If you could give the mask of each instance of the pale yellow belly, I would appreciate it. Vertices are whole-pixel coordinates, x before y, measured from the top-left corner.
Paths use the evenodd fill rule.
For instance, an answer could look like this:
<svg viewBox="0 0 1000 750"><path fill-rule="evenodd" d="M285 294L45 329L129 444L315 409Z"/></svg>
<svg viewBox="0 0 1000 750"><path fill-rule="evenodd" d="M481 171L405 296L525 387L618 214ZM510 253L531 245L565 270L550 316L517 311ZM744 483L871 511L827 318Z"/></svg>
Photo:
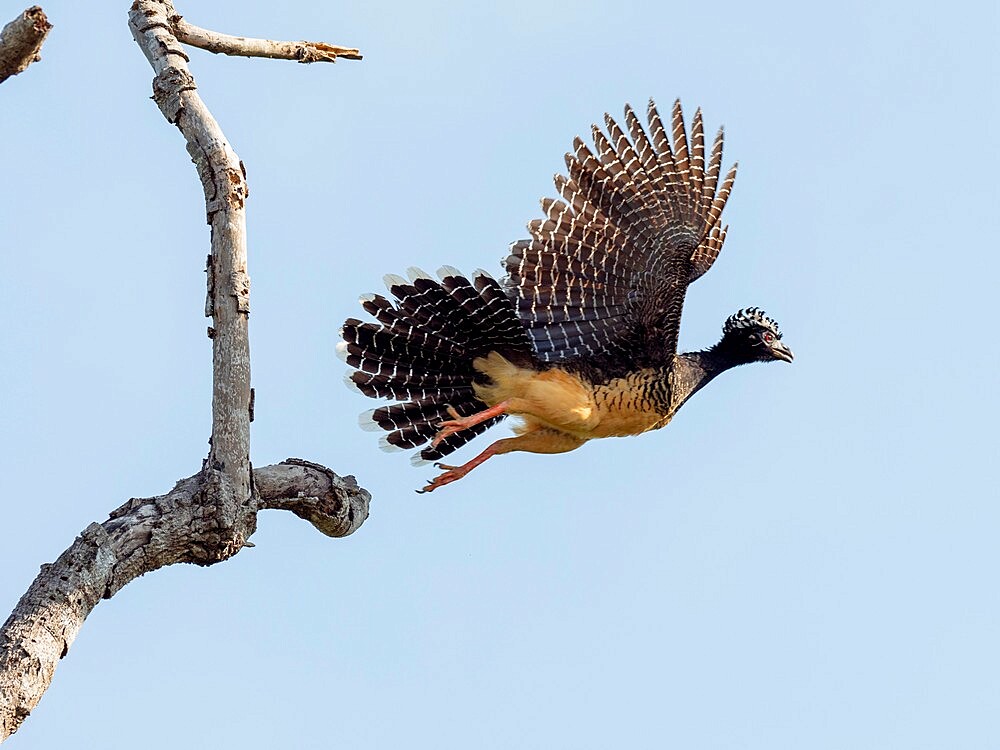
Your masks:
<svg viewBox="0 0 1000 750"><path fill-rule="evenodd" d="M650 372L640 372L597 386L591 385L575 375L556 369L539 372L532 369L517 367L495 352L474 362L476 369L489 376L494 383L484 386L474 385L477 396L491 406L508 401L508 413L523 417L527 428L548 427L584 440L607 437L633 435L662 427L670 420L657 411L651 401L643 395L642 383L650 378Z"/></svg>
<svg viewBox="0 0 1000 750"><path fill-rule="evenodd" d="M604 437L634 435L665 426L670 419L656 410L651 402L636 395L634 384L625 379L618 379L594 389L593 396L599 417L599 421L592 432L592 437Z"/></svg>

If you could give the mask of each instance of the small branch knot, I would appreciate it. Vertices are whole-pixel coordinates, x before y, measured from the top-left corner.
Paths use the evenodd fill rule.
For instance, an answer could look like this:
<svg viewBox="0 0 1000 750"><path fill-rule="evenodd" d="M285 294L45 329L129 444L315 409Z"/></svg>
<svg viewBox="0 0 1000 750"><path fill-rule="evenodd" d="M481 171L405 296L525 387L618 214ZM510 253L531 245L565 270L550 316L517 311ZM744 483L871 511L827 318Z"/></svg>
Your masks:
<svg viewBox="0 0 1000 750"><path fill-rule="evenodd" d="M250 309L250 279L245 270L232 271L230 278L230 282L233 293L237 300L237 308L240 313L249 313Z"/></svg>
<svg viewBox="0 0 1000 750"><path fill-rule="evenodd" d="M99 547L108 537L107 531L99 524L92 522L85 528L81 534L81 538L94 544Z"/></svg>
<svg viewBox="0 0 1000 750"><path fill-rule="evenodd" d="M193 77L186 71L172 66L165 68L153 78L153 99L167 120L173 124L177 125L184 108L181 96L184 92L197 90Z"/></svg>
<svg viewBox="0 0 1000 750"><path fill-rule="evenodd" d="M214 276L213 255L208 253L206 261L206 279L207 289L204 313L205 317L212 317L214 314ZM209 337L214 338L215 331L213 327L210 327Z"/></svg>
<svg viewBox="0 0 1000 750"><path fill-rule="evenodd" d="M217 467L206 467L203 471L203 481L195 504L196 510L203 509L211 513L213 530L201 534L197 540L192 540L192 562L199 565L210 565L230 558L244 547L246 541L256 528L256 514L240 513L246 499L238 496L238 488L226 471ZM207 518L202 514L202 527L208 529Z"/></svg>

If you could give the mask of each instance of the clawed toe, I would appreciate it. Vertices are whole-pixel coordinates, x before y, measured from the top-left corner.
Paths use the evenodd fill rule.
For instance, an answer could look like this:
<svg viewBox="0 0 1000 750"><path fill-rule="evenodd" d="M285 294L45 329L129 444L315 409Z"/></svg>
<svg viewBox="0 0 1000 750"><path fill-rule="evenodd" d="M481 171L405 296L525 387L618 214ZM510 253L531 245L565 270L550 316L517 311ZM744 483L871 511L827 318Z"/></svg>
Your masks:
<svg viewBox="0 0 1000 750"><path fill-rule="evenodd" d="M466 420L451 406L447 406L446 410L448 414L453 419L441 421L437 426L438 430L431 442L431 448L437 447L443 440L469 426Z"/></svg>
<svg viewBox="0 0 1000 750"><path fill-rule="evenodd" d="M449 436L483 423L506 412L509 402L504 401L496 405L477 413L462 417L455 408L449 405L444 406L447 413L452 419L442 421L437 425L438 430L431 441L431 447L436 447Z"/></svg>
<svg viewBox="0 0 1000 750"><path fill-rule="evenodd" d="M469 469L465 466L459 467L436 462L434 466L445 471L433 479L421 489L415 490L420 494L431 492L443 486L454 482L463 477L467 474Z"/></svg>

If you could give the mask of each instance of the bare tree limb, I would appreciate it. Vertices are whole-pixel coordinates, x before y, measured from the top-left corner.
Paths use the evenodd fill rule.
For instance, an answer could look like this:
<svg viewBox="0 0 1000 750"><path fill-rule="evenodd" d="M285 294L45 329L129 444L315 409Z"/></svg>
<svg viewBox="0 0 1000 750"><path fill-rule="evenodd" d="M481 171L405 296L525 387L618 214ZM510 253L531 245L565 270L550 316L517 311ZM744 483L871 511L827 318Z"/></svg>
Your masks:
<svg viewBox="0 0 1000 750"><path fill-rule="evenodd" d="M341 477L324 466L300 459L290 458L279 464L254 471L254 480L259 493L261 509L287 510L306 520L327 536L340 537L352 534L367 519L370 496L366 490L359 488L353 476Z"/></svg>
<svg viewBox="0 0 1000 750"><path fill-rule="evenodd" d="M237 552L255 528L250 478L250 357L248 327L250 281L247 271L247 253L245 204L247 189L243 166L221 129L199 95L184 52L171 30L169 18L176 15L169 0L136 0L129 13L129 28L154 71L153 98L166 119L180 129L202 182L212 239L209 281L210 308L213 319L213 387L211 448L206 469L222 527L230 529L231 541L218 549L222 559Z"/></svg>
<svg viewBox="0 0 1000 750"><path fill-rule="evenodd" d="M214 520L212 507L204 502L204 476L200 473L179 481L169 493L151 498L133 498L111 513L103 524L91 523L53 564L45 564L0 631L0 742L15 731L37 704L50 683L59 660L66 655L88 615L101 599L108 599L135 578L171 564L188 563L207 565L216 562L220 531ZM370 495L351 478L342 479L323 467L296 459L254 470L262 507L290 509L330 536L346 536L356 530L367 517Z"/></svg>
<svg viewBox="0 0 1000 750"><path fill-rule="evenodd" d="M33 5L0 30L0 83L12 76L21 73L32 63L41 60L40 51L45 38L52 27L41 7Z"/></svg>
<svg viewBox="0 0 1000 750"><path fill-rule="evenodd" d="M342 478L323 466L296 458L253 471L250 464L250 430L254 394L250 386L249 313L245 203L248 193L243 165L201 99L174 29L180 19L169 0L135 0L129 14L129 28L154 70L153 98L168 121L180 128L201 180L211 232L206 314L214 319L209 331L213 344L212 446L200 472L181 481L165 495L129 500L101 524L91 523L53 564L45 565L0 630L0 742L16 731L47 690L59 660L65 655L88 615L102 598L110 598L133 579L176 562L210 565L227 559L249 545L259 509L286 509L309 521L324 534L335 537L351 534L367 519L370 496L352 477Z"/></svg>
<svg viewBox="0 0 1000 750"><path fill-rule="evenodd" d="M333 45L321 42L299 41L277 41L228 35L204 29L189 23L180 16L174 16L170 20L178 41L212 52L238 56L259 57L293 60L303 63L324 62L335 62L337 58L361 60L362 56L358 49Z"/></svg>

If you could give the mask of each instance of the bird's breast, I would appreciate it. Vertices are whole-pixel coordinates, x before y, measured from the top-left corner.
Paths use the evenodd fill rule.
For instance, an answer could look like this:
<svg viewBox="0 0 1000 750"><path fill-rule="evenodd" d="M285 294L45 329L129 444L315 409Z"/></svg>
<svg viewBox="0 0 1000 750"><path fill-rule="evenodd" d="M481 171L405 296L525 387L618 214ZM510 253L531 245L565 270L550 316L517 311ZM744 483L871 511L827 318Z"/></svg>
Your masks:
<svg viewBox="0 0 1000 750"><path fill-rule="evenodd" d="M601 383L592 383L578 374L555 367L544 370L517 367L495 352L474 362L476 369L490 377L491 384L474 386L478 397L491 406L506 402L510 414L523 417L529 429L533 424L556 429L582 439L634 435L665 426L670 419L662 408L662 375L654 370L642 370Z"/></svg>
<svg viewBox="0 0 1000 750"><path fill-rule="evenodd" d="M623 377L613 379L605 383L592 385L593 399L600 418L593 437L625 436L638 434L665 426L671 418L661 410L659 394L659 373L652 370L641 370Z"/></svg>

